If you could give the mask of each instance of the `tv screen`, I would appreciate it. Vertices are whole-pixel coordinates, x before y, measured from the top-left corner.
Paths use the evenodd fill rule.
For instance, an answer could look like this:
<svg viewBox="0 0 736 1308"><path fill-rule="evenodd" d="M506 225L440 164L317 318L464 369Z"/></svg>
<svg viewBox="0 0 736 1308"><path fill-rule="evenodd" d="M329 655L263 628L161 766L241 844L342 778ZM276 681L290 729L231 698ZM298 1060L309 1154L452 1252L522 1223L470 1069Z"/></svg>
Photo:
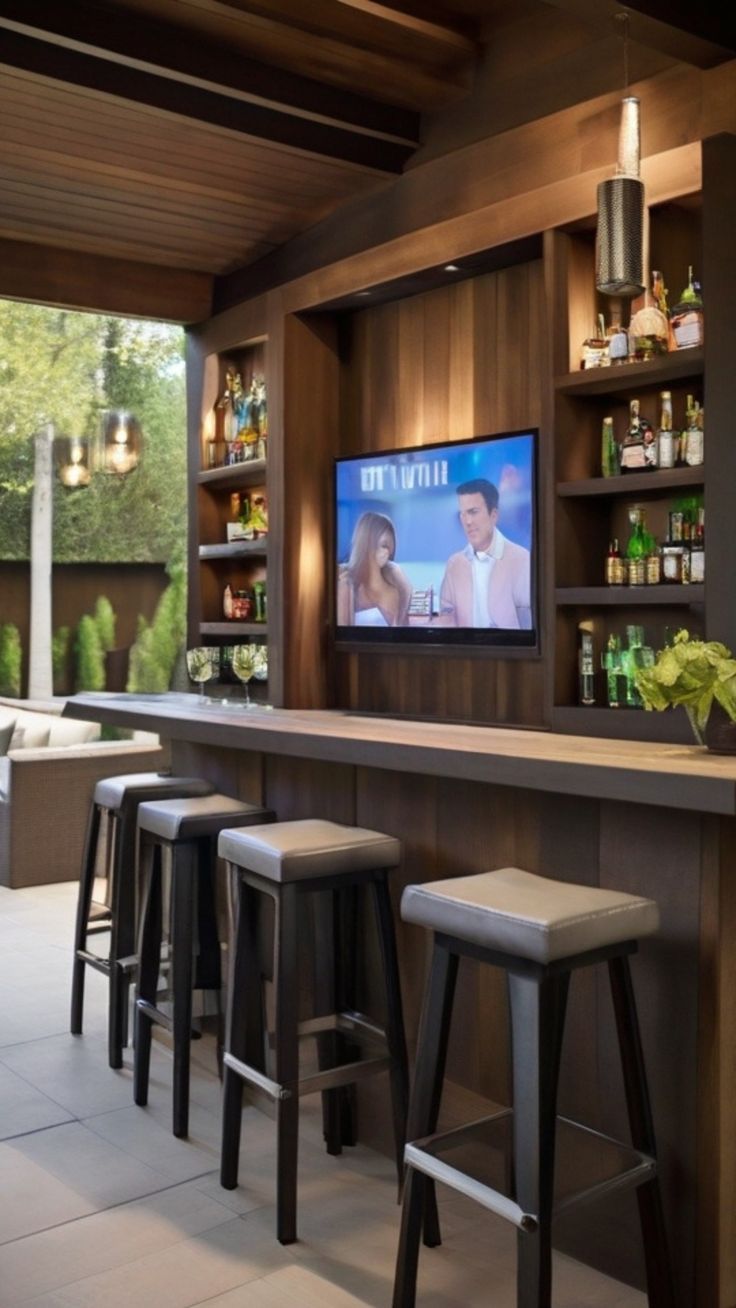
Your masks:
<svg viewBox="0 0 736 1308"><path fill-rule="evenodd" d="M536 429L335 460L336 585L336 635L337 641L533 648L537 643L536 546Z"/></svg>

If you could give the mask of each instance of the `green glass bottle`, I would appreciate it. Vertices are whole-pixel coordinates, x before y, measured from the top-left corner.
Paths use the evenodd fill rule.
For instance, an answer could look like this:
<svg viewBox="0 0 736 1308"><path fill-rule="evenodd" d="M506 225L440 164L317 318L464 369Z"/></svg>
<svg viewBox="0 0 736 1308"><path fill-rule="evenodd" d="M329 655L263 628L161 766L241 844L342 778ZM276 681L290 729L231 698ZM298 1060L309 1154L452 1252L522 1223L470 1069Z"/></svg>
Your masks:
<svg viewBox="0 0 736 1308"><path fill-rule="evenodd" d="M651 551L652 539L646 528L644 511L641 506L633 506L629 511L629 519L632 525L632 531L626 548L627 570L628 585L644 585L646 581L646 559Z"/></svg>
<svg viewBox="0 0 736 1308"><path fill-rule="evenodd" d="M601 450L601 474L606 478L618 475L619 471L619 457L618 446L614 436L613 423L613 417L604 417L602 425Z"/></svg>

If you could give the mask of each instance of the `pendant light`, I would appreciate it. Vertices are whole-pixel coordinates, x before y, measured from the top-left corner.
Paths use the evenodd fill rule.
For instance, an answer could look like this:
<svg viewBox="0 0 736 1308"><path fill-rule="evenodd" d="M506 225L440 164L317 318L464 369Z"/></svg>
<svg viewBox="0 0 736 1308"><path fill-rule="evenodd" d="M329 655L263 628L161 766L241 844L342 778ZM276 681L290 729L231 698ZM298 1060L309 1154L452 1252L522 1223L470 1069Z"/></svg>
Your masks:
<svg viewBox="0 0 736 1308"><path fill-rule="evenodd" d="M640 178L640 102L636 97L625 95L622 104L616 175L600 183L597 190L596 285L599 292L618 297L635 297L643 292L644 185ZM628 90L628 13L624 11L616 16L623 29L624 73L624 90Z"/></svg>
<svg viewBox="0 0 736 1308"><path fill-rule="evenodd" d="M59 480L68 489L87 487L91 481L90 442L86 436L56 436L54 443L54 452Z"/></svg>
<svg viewBox="0 0 736 1308"><path fill-rule="evenodd" d="M138 465L142 443L141 423L131 414L122 410L111 410L103 413L99 449L99 470L107 474L123 476L129 473Z"/></svg>

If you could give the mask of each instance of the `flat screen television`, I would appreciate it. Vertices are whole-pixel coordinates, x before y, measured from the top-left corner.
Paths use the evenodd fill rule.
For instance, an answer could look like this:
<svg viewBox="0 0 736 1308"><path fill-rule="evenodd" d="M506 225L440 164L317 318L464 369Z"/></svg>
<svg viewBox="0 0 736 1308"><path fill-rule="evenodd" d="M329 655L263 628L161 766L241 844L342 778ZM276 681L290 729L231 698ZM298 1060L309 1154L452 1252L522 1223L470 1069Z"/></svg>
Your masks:
<svg viewBox="0 0 736 1308"><path fill-rule="evenodd" d="M382 644L435 645L531 649L538 645L537 570L537 429L532 429L335 460L335 635L338 642Z"/></svg>

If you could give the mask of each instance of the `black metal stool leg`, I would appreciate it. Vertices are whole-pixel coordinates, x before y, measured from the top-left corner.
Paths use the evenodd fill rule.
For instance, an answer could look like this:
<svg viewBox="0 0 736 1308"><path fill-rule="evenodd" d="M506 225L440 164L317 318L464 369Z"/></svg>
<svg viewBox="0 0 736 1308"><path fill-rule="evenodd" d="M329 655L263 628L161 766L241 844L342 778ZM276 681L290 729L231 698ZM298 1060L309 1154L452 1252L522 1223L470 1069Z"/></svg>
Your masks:
<svg viewBox="0 0 736 1308"><path fill-rule="evenodd" d="M139 958L139 971L135 1000L141 999L152 1005L156 1004L162 930L161 887L161 850L159 845L145 840L141 849L142 904L138 954ZM134 1102L141 1107L148 1103L148 1093L152 1031L152 1019L136 1001L134 1025Z"/></svg>
<svg viewBox="0 0 736 1308"><path fill-rule="evenodd" d="M557 1087L569 977L569 972L547 978L509 972L508 978L511 1015L514 1112L513 1126L516 1202L535 1222L534 1226L518 1232L517 1308L551 1308L551 1229L553 1194Z"/></svg>
<svg viewBox="0 0 736 1308"><path fill-rule="evenodd" d="M118 1069L123 1066L122 1052L127 1040L127 1022L130 979L130 960L134 959L136 895L135 861L137 838L136 820L137 814L137 803L125 802L116 818L112 866L113 885L111 898L110 971L108 1034L108 1055L110 1068Z"/></svg>
<svg viewBox="0 0 736 1308"><path fill-rule="evenodd" d="M296 1240L299 1097L298 1093L299 1055L298 1043L297 892L295 885L280 886L276 907L276 944L274 964L275 1001L275 1079L283 1089L277 1103L277 1239L284 1245Z"/></svg>
<svg viewBox="0 0 736 1308"><path fill-rule="evenodd" d="M262 988L259 962L258 921L259 894L242 882L238 869L231 866L229 870L229 904L232 933L226 1025L226 1052L258 1069L264 1066L264 1036L262 1014ZM237 1073L225 1065L223 1071L223 1120L220 1182L225 1189L235 1189L238 1183L239 1156L242 1114L243 1082Z"/></svg>
<svg viewBox="0 0 736 1308"><path fill-rule="evenodd" d="M623 1071L628 1113L633 1144L636 1149L656 1158L656 1144L635 1000L632 985L628 957L620 956L609 960L609 971ZM673 1308L676 1302L673 1277L667 1242L659 1181L656 1175L636 1189L645 1259L649 1308Z"/></svg>
<svg viewBox="0 0 736 1308"><path fill-rule="evenodd" d="M400 1190L403 1179L403 1152L406 1139L409 1078L399 974L393 916L386 873L381 873L372 883L385 985L387 1019L386 1030L388 1047L392 1062L390 1075L391 1085L393 1124L397 1167Z"/></svg>
<svg viewBox="0 0 736 1308"><path fill-rule="evenodd" d="M100 808L92 801L88 820L81 871L76 917L74 941L74 956L72 980L70 1029L72 1034L78 1035L82 1034L85 971L85 961L78 956L79 951L86 949L87 927L92 901L100 824Z"/></svg>
<svg viewBox="0 0 736 1308"><path fill-rule="evenodd" d="M409 1104L407 1135L409 1141L420 1139L434 1131L437 1124L446 1059L447 1045L459 958L435 939L431 965L421 1014L414 1085ZM412 1308L415 1298L419 1245L423 1226L425 1243L432 1246L441 1243L433 1184L420 1172L407 1166L402 1201L402 1222L397 1260L393 1302L394 1308Z"/></svg>
<svg viewBox="0 0 736 1308"><path fill-rule="evenodd" d="M338 893L329 889L313 895L315 941L314 956L314 982L315 1016L337 1012L337 959L339 947L338 930ZM322 1091L323 1134L328 1154L335 1156L342 1152L341 1118L341 1089ZM319 1069L323 1070L337 1065L339 1056L339 1044L337 1032L327 1031L319 1034L316 1040Z"/></svg>
<svg viewBox="0 0 736 1308"><path fill-rule="evenodd" d="M172 850L171 925L171 951L173 1010L172 1032L174 1061L173 1074L173 1135L183 1139L188 1133L191 1026L192 1014L193 942L198 863L196 847L190 842L174 846Z"/></svg>

